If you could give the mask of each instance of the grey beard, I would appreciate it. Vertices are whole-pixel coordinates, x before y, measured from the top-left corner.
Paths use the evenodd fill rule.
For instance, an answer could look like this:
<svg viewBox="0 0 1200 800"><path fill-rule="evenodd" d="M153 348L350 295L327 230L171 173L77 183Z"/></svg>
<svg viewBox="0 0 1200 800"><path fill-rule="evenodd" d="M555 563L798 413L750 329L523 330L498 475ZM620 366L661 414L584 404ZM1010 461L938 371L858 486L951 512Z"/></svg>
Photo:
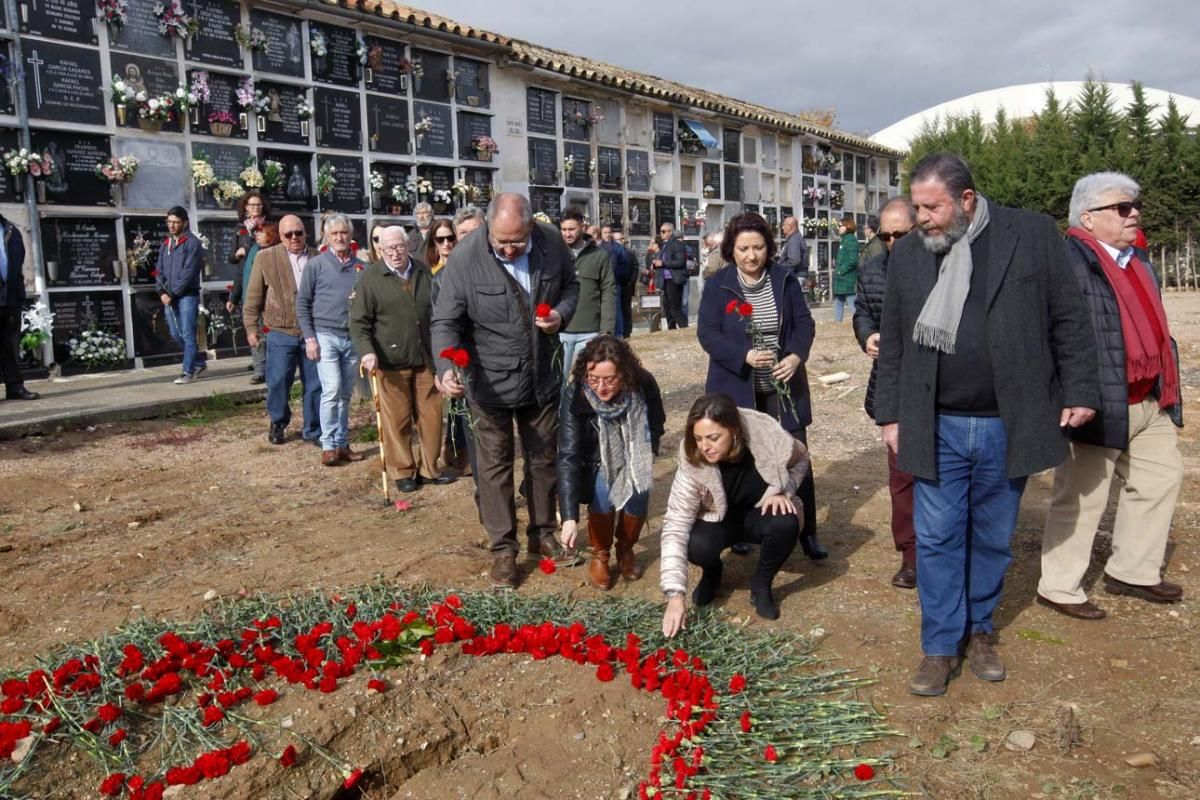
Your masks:
<svg viewBox="0 0 1200 800"><path fill-rule="evenodd" d="M956 204L954 214L949 228L944 234L928 234L922 229L918 229L921 240L927 250L936 255L942 255L950 251L953 245L965 235L972 221L963 210L960 205Z"/></svg>

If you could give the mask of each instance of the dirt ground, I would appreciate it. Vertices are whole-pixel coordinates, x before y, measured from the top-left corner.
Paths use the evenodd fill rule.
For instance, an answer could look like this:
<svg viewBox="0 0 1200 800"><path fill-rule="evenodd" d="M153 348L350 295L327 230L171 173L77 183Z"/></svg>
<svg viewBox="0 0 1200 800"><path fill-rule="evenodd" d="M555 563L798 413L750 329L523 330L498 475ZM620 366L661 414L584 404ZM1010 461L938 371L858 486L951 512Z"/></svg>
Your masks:
<svg viewBox="0 0 1200 800"><path fill-rule="evenodd" d="M808 432L816 471L819 532L832 555L822 563L794 554L777 581L784 616L771 625L753 616L746 587L753 560L730 555L720 604L754 630L824 631L823 654L831 663L878 679L863 695L888 711L890 724L903 733L889 745L914 792L933 798L1200 798L1200 645L1195 628L1200 562L1196 427L1180 432L1187 476L1176 513L1166 577L1183 585L1187 600L1170 607L1092 592L1110 616L1100 623L1073 621L1034 604L1040 537L1050 485L1048 473L1030 480L1014 544L1014 560L997 620L1008 681L987 685L966 673L942 699L917 699L906 692L907 679L919 660L917 595L888 585L898 560L891 545L884 446L861 408L869 365L846 324L821 323L809 365L816 421ZM335 469L321 468L316 450L294 438L284 447L269 446L261 407L233 409L218 402L189 418L117 424L0 444L0 668L26 667L58 642L91 639L141 615L187 619L206 608L205 593L283 592L356 586L375 579L471 590L486 588L486 557L468 480L421 490L403 515L384 507L374 461ZM409 713L400 691L367 719L336 703L329 734L375 744L377 736L430 738L433 754L380 776L368 797L575 797L564 786L588 788L578 796L612 797L641 770L660 709L562 665L525 680L498 663L446 664L470 703L451 699L449 681L439 681L404 731L390 726L388 714ZM612 593L657 600L658 529L686 408L702 390L705 359L691 330L635 337L635 345L667 394L669 435L656 474L651 525L640 554L651 567L640 582L619 584ZM1200 417L1200 295L1169 295L1166 306L1182 353L1187 420ZM582 568L543 575L527 561L520 592L564 592L579 597L595 597ZM280 790L265 771L228 796L253 797ZM1033 749L1013 752L1004 743L1013 731L1033 733ZM1088 584L1098 578L1110 541L1102 530ZM843 370L853 378L825 388L815 378ZM557 716L545 692L574 703ZM1152 753L1152 766L1132 768L1125 759ZM299 782L278 796L313 797ZM360 427L374 422L364 405L354 415ZM600 747L568 746L580 732ZM539 747L528 732L550 737L552 748Z"/></svg>

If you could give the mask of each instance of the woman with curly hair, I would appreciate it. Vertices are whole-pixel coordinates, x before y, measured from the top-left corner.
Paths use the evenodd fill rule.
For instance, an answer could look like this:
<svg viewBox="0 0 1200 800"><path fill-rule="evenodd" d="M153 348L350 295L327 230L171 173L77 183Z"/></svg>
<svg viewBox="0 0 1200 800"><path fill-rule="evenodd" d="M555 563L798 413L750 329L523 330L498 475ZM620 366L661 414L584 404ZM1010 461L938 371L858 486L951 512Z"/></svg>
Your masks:
<svg viewBox="0 0 1200 800"><path fill-rule="evenodd" d="M615 538L617 560L621 574L629 581L641 577L643 570L632 551L645 525L652 479L653 458L657 455L665 423L665 413L658 385L625 341L605 333L587 342L577 356L560 408L557 467L563 546L573 549L577 535L580 503L588 503L588 535L592 553L588 576L595 587L606 591L612 584L608 558Z"/></svg>

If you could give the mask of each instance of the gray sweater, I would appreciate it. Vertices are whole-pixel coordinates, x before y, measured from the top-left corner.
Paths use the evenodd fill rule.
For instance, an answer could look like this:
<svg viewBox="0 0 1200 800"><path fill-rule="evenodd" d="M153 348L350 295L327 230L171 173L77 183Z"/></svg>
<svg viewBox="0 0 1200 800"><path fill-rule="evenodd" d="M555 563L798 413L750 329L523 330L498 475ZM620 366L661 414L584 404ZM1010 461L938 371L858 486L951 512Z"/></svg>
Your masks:
<svg viewBox="0 0 1200 800"><path fill-rule="evenodd" d="M351 299L362 263L355 255L346 266L330 250L308 260L304 268L296 299L296 316L303 335L306 339L315 337L318 332L349 336L349 312Z"/></svg>

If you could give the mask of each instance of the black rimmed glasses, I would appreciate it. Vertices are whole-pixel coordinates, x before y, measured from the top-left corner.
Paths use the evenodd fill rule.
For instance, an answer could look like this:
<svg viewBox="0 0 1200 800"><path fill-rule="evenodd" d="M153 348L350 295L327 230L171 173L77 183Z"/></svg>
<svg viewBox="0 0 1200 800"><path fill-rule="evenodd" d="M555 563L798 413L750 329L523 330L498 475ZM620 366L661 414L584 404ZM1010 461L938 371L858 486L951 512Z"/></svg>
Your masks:
<svg viewBox="0 0 1200 800"><path fill-rule="evenodd" d="M1120 217L1125 218L1130 216L1134 210L1140 211L1142 207L1141 200L1133 200L1131 201L1123 201L1089 209L1088 212L1092 213L1105 210L1115 209Z"/></svg>

